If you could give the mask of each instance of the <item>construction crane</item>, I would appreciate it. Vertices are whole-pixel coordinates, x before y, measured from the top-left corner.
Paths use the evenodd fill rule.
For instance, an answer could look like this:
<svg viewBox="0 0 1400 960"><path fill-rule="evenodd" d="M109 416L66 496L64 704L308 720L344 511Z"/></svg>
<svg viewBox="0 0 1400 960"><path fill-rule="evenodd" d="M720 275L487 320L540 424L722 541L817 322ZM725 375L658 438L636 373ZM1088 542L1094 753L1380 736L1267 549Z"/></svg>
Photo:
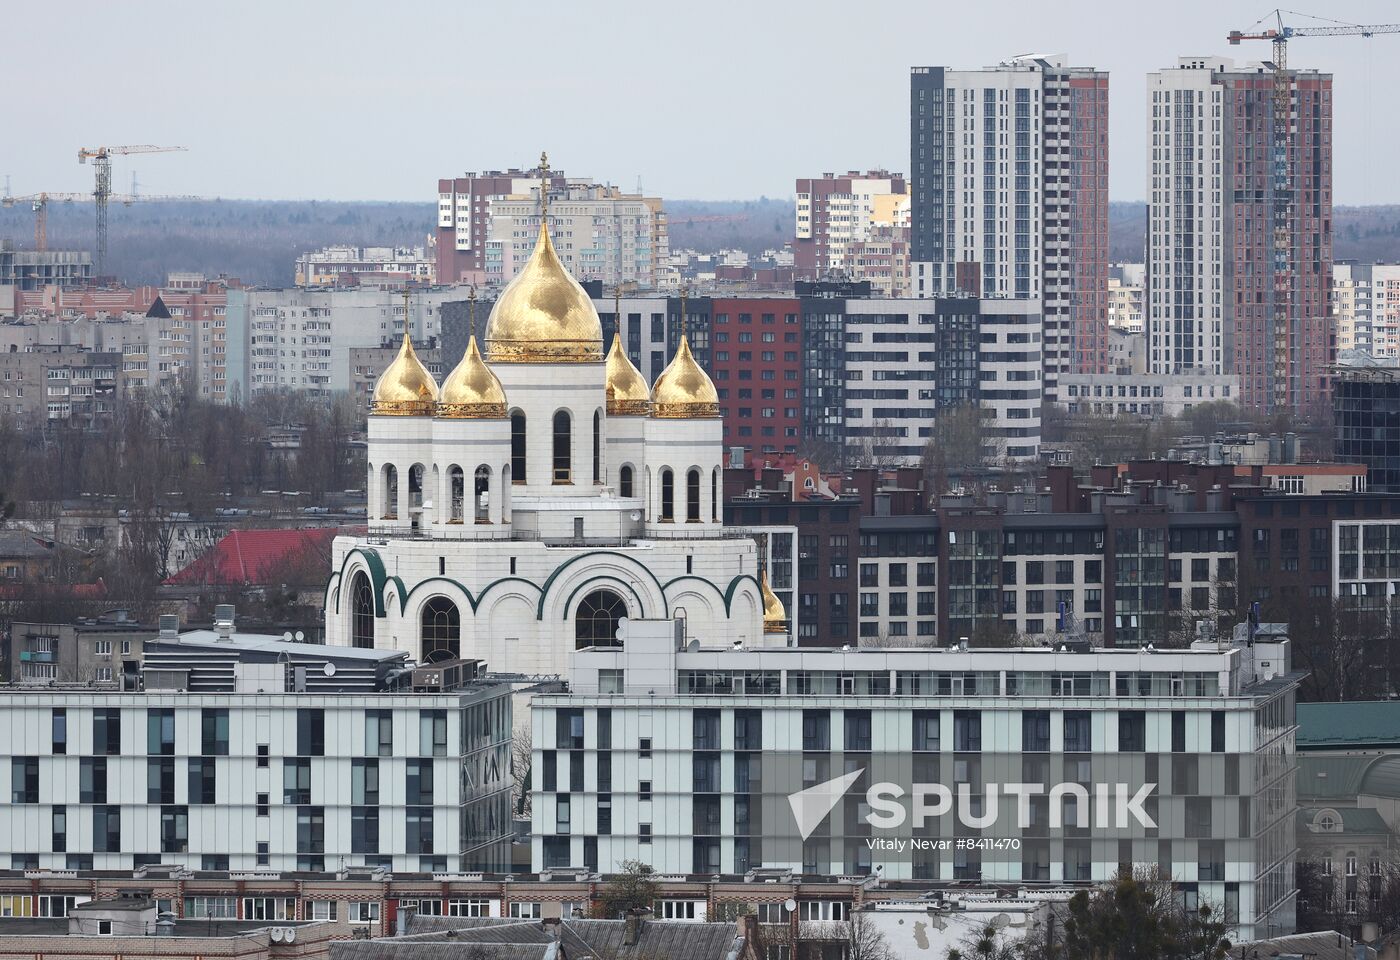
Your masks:
<svg viewBox="0 0 1400 960"><path fill-rule="evenodd" d="M1289 405L1290 333L1293 325L1290 313L1292 287L1293 225L1296 218L1296 196L1292 180L1293 137L1292 92L1293 74L1287 69L1287 45L1290 40L1303 37L1372 36L1377 34L1400 33L1400 24L1361 25L1334 21L1318 26L1294 27L1283 23L1284 10L1276 9L1273 13L1274 26L1260 31L1259 26L1270 19L1267 15L1247 31L1233 30L1226 37L1232 46L1247 40L1266 40L1272 42L1274 75L1272 164L1273 201L1274 299L1273 345L1274 363L1273 400L1276 409L1287 409Z"/></svg>
<svg viewBox="0 0 1400 960"><path fill-rule="evenodd" d="M88 202L94 200L93 194L75 192L42 192L34 194L16 196L7 194L0 198L0 207L11 208L17 203L30 203L35 214L35 250L42 251L47 249L47 208L50 203ZM129 206L136 202L189 201L202 201L210 198L195 196L138 196L134 194L109 194L107 200Z"/></svg>
<svg viewBox="0 0 1400 960"><path fill-rule="evenodd" d="M165 147L149 145L127 145L110 147L80 148L78 155L79 163L85 163L91 158L95 169L95 188L93 194L96 210L95 276L103 275L106 263L107 247L107 208L111 197L111 157L119 155L176 152L186 151L186 147Z"/></svg>

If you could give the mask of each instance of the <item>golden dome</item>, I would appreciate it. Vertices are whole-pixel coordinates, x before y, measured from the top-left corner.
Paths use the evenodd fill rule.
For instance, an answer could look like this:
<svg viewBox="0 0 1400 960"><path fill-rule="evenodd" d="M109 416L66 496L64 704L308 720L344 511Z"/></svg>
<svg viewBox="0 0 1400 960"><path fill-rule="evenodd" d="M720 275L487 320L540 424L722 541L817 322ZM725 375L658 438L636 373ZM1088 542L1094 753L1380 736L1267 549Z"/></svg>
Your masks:
<svg viewBox="0 0 1400 960"><path fill-rule="evenodd" d="M650 412L650 390L644 378L622 349L620 335L616 334L606 360L606 407L608 415L639 415L644 416Z"/></svg>
<svg viewBox="0 0 1400 960"><path fill-rule="evenodd" d="M657 378L652 390L653 416L659 418L691 418L714 417L719 416L717 391L711 379L694 359L686 336L682 334L680 344L672 361Z"/></svg>
<svg viewBox="0 0 1400 960"><path fill-rule="evenodd" d="M787 632L787 627L785 607L769 587L766 570L760 572L760 588L764 606L764 634L779 634Z"/></svg>
<svg viewBox="0 0 1400 960"><path fill-rule="evenodd" d="M507 414L506 397L500 381L483 360L474 334L463 358L443 382L440 392L437 413L439 417L457 419L505 418Z"/></svg>
<svg viewBox="0 0 1400 960"><path fill-rule="evenodd" d="M398 355L380 376L375 385L371 407L371 414L386 416L433 416L439 391L436 382L430 373L417 357L406 329Z"/></svg>
<svg viewBox="0 0 1400 960"><path fill-rule="evenodd" d="M491 312L484 336L488 359L494 362L537 362L541 363L597 361L603 359L601 322L591 299L560 262L549 235L546 223L542 222L536 246L528 262L502 293Z"/></svg>

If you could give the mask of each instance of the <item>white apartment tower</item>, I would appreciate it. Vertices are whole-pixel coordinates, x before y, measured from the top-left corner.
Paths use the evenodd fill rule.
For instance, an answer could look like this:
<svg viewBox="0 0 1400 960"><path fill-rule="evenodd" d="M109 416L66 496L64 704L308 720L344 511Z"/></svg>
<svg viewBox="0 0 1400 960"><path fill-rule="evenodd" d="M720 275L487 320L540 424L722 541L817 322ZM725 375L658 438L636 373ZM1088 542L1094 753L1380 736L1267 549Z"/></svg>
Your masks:
<svg viewBox="0 0 1400 960"><path fill-rule="evenodd" d="M1044 306L1043 368L1047 398L1054 399L1060 372L1103 370L1107 363L1107 74L1092 69L1067 67L1061 57L1023 57L977 71L916 66L911 75L912 288L916 297L964 295L1041 300Z"/></svg>

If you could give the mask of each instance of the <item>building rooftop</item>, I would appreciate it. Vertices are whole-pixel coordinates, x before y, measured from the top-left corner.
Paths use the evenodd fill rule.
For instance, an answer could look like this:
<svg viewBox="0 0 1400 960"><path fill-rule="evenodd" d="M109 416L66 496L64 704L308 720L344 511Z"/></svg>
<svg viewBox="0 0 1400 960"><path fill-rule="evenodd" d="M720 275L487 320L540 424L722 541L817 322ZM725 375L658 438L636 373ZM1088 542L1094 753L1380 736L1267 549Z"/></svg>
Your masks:
<svg viewBox="0 0 1400 960"><path fill-rule="evenodd" d="M409 921L407 936L388 939L336 942L331 949L334 960L456 960L462 956L500 958L608 957L612 960L648 960L663 957L669 960L723 960L740 955L744 942L733 924L630 919L626 920L567 919L557 922L545 921L414 916Z"/></svg>
<svg viewBox="0 0 1400 960"><path fill-rule="evenodd" d="M1376 749L1400 747L1400 700L1388 701L1358 701L1338 703L1298 703L1297 708L1298 731L1297 746L1299 752L1328 749Z"/></svg>
<svg viewBox="0 0 1400 960"><path fill-rule="evenodd" d="M310 556L323 558L322 567L329 562L331 541L341 532L336 526L305 529L272 529L234 530L220 540L215 546L192 563L165 581L169 585L202 584L240 585L258 583L267 577Z"/></svg>

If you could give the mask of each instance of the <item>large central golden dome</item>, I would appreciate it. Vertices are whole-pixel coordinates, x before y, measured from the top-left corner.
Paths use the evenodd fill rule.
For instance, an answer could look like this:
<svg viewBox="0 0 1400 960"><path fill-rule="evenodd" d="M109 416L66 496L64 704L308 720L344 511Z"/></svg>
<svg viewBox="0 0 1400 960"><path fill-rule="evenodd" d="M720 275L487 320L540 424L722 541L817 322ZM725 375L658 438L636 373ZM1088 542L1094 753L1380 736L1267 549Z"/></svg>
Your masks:
<svg viewBox="0 0 1400 960"><path fill-rule="evenodd" d="M764 634L787 633L787 628L785 607L779 599L772 591L769 585L765 569L760 574L760 590L764 606Z"/></svg>
<svg viewBox="0 0 1400 960"><path fill-rule="evenodd" d="M430 373L417 357L406 330L398 355L384 371L375 384L371 406L371 414L391 416L433 416L438 397L438 386Z"/></svg>
<svg viewBox="0 0 1400 960"><path fill-rule="evenodd" d="M675 356L658 377L652 388L653 418L671 419L717 417L719 413L717 391L712 381L694 358L686 337L683 333Z"/></svg>
<svg viewBox="0 0 1400 960"><path fill-rule="evenodd" d="M542 221L539 236L533 254L520 272L502 293L491 312L485 332L487 358L494 362L528 362L547 363L599 361L603 359L601 322L593 303L581 286L563 266L553 246L546 223Z"/></svg>

